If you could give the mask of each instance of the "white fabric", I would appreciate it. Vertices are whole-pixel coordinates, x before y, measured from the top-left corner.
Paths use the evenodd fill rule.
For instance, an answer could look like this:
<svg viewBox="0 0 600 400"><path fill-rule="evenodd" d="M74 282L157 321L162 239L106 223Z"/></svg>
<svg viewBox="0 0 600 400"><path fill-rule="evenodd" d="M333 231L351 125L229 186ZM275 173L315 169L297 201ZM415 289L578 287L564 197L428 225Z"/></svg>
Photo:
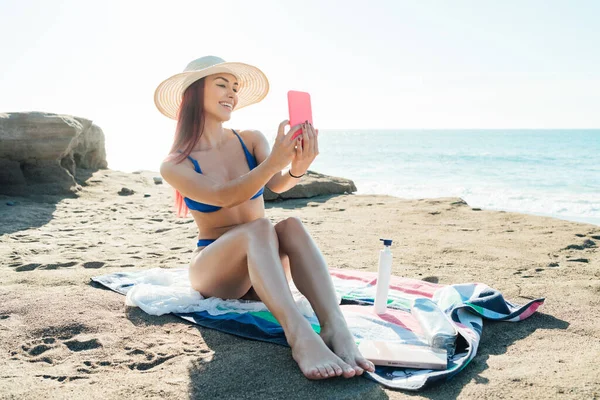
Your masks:
<svg viewBox="0 0 600 400"><path fill-rule="evenodd" d="M132 280L134 286L126 293L125 305L139 307L148 314L155 315L161 315L169 313L188 313L205 311L212 315L220 315L232 312L241 313L263 311L269 311L264 303L256 301L236 300L226 300L214 297L205 298L198 292L192 289L188 273L188 268L170 269L156 268L138 272ZM292 294L301 313L307 317L313 316L314 312L308 300L300 293L292 282L290 286Z"/></svg>

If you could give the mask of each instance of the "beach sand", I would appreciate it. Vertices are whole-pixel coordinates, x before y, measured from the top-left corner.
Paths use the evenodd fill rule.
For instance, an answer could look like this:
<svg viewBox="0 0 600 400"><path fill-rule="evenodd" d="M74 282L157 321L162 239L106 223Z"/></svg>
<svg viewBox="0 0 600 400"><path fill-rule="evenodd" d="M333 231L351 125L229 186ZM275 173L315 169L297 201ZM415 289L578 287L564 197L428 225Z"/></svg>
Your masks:
<svg viewBox="0 0 600 400"><path fill-rule="evenodd" d="M547 299L537 314L520 323L485 322L478 354L465 370L450 381L416 393L388 390L365 378L310 381L304 378L291 356L290 348L240 338L191 324L171 315L153 317L136 308L124 306L125 297L91 283L90 277L119 271L187 266L198 233L191 218L177 219L172 211L172 190L167 184L155 185L151 179L157 172L125 173L109 170L90 172L79 198L44 197L20 198L0 195L0 399L45 398L121 399L126 398L284 399L337 398L351 399L547 398L600 398L600 227L537 216L474 209L457 198L407 200L386 196L347 195L267 204L267 215L274 223L291 216L299 217L318 243L330 267L376 271L381 237L393 239L393 274L447 284L480 281L501 291L509 301L521 304L539 296ZM122 186L135 190L132 196L117 195Z"/></svg>

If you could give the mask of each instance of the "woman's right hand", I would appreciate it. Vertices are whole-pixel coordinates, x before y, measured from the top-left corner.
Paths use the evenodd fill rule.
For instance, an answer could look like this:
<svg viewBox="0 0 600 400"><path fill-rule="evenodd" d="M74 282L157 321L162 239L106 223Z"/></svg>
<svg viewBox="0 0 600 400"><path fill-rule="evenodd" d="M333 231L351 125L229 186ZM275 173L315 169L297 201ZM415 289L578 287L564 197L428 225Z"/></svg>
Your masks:
<svg viewBox="0 0 600 400"><path fill-rule="evenodd" d="M291 140L294 134L303 127L301 123L291 128L287 134L284 134L284 127L289 124L289 120L284 120L279 125L277 136L271 152L267 159L273 167L280 171L292 162L296 151L295 152L296 141L301 139ZM303 136L299 136L300 139Z"/></svg>

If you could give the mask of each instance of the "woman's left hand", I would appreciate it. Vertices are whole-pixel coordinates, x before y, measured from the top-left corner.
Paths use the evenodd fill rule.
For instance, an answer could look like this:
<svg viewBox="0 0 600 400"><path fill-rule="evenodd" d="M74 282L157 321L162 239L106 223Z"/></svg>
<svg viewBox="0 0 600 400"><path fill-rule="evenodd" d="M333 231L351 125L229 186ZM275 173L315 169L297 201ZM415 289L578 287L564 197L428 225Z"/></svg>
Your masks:
<svg viewBox="0 0 600 400"><path fill-rule="evenodd" d="M296 152L291 164L291 173L298 176L304 174L306 172L313 161L319 153L318 142L318 128L316 131L311 123L304 123L302 126L302 134L296 139L297 141Z"/></svg>

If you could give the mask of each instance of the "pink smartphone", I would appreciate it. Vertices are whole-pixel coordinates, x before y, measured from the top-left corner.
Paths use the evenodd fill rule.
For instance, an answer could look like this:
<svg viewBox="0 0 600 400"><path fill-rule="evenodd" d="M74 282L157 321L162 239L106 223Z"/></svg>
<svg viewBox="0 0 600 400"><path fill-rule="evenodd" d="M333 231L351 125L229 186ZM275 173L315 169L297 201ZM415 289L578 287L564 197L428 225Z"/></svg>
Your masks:
<svg viewBox="0 0 600 400"><path fill-rule="evenodd" d="M292 91L288 91L288 103L290 127L294 127L295 125L303 123L308 120L311 124L313 123L310 96L308 92ZM291 138L293 139L302 134L301 129Z"/></svg>
<svg viewBox="0 0 600 400"><path fill-rule="evenodd" d="M376 365L385 366L395 366L409 368L441 370L447 369L447 354L446 350L436 349L426 346L422 346L380 341L362 340L358 347L362 355Z"/></svg>

